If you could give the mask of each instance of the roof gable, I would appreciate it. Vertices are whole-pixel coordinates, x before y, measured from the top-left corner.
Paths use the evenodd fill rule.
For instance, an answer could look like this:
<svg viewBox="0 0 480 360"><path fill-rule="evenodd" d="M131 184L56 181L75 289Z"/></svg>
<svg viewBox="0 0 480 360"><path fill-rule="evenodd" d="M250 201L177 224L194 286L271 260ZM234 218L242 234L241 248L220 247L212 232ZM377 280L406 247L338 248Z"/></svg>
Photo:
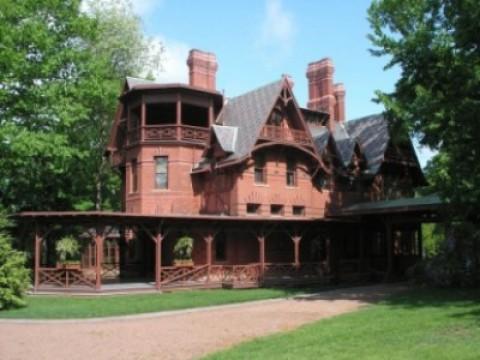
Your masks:
<svg viewBox="0 0 480 360"><path fill-rule="evenodd" d="M228 100L217 119L217 123L225 126L238 128L236 141L235 152L230 155L226 160L231 160L240 159L249 155L255 144L261 129L266 121L280 94L285 80L281 80L265 85L254 90Z"/></svg>

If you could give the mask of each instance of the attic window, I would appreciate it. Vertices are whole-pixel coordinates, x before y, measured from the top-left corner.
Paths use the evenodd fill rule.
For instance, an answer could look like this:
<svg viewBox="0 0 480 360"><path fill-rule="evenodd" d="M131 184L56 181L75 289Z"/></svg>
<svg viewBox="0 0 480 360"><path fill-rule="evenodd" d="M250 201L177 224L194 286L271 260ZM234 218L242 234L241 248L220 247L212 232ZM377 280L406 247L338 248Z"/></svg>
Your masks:
<svg viewBox="0 0 480 360"><path fill-rule="evenodd" d="M176 124L176 103L157 103L153 104L146 104L146 125L157 125Z"/></svg>
<svg viewBox="0 0 480 360"><path fill-rule="evenodd" d="M189 104L182 104L182 124L191 126L204 127L209 127L209 110L207 107L203 107Z"/></svg>

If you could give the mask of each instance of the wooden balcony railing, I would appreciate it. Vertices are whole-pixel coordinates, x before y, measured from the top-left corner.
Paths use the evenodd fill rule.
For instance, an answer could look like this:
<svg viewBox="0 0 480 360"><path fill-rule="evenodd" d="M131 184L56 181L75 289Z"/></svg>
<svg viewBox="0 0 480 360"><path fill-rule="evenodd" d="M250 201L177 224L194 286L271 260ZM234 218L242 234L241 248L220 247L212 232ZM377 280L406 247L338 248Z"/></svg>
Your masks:
<svg viewBox="0 0 480 360"><path fill-rule="evenodd" d="M143 142L172 141L183 141L204 144L207 142L209 134L209 130L208 128L185 125L148 125L135 129L129 130L127 137L127 145L131 145Z"/></svg>
<svg viewBox="0 0 480 360"><path fill-rule="evenodd" d="M302 145L311 145L311 139L305 131L286 128L281 127L272 125L265 125L262 129L260 137L265 140L275 141L288 142L294 143Z"/></svg>

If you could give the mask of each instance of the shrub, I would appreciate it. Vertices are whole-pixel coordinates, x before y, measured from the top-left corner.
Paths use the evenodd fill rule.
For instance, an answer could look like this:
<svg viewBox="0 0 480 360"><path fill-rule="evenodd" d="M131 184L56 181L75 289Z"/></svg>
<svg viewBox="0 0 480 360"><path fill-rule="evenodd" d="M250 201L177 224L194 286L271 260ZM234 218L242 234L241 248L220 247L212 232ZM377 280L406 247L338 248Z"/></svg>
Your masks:
<svg viewBox="0 0 480 360"><path fill-rule="evenodd" d="M182 237L178 239L174 247L174 254L175 260L190 260L192 257L193 244L193 240L191 237L187 236L182 236Z"/></svg>
<svg viewBox="0 0 480 360"><path fill-rule="evenodd" d="M11 237L6 233L6 220L4 216L0 214L0 310L9 309L7 308L26 306L24 295L30 284L30 271L25 267L26 259L25 254L13 249Z"/></svg>

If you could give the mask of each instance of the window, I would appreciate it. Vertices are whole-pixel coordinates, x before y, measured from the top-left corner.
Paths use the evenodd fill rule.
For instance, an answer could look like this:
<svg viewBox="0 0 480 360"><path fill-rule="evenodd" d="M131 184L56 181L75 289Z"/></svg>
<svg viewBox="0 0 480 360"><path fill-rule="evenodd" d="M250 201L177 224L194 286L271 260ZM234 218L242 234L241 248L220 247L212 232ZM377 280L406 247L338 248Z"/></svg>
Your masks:
<svg viewBox="0 0 480 360"><path fill-rule="evenodd" d="M136 159L133 159L131 162L131 192L137 192L138 190L138 164Z"/></svg>
<svg viewBox="0 0 480 360"><path fill-rule="evenodd" d="M214 241L215 247L215 260L218 261L225 261L227 260L226 247L226 241L225 234L222 232L215 237L215 243Z"/></svg>
<svg viewBox="0 0 480 360"><path fill-rule="evenodd" d="M262 184L266 183L265 161L265 157L263 155L259 155L257 154L254 159L254 173L255 183L258 184Z"/></svg>
<svg viewBox="0 0 480 360"><path fill-rule="evenodd" d="M160 189L167 189L168 187L168 157L166 156L158 156L160 157L155 157L155 188Z"/></svg>
<svg viewBox="0 0 480 360"><path fill-rule="evenodd" d="M303 206L293 206L292 211L293 215L298 216L304 216L305 214L305 207Z"/></svg>
<svg viewBox="0 0 480 360"><path fill-rule="evenodd" d="M247 203L247 214L259 214L260 210L260 204L254 203Z"/></svg>
<svg viewBox="0 0 480 360"><path fill-rule="evenodd" d="M283 205L277 204L272 204L271 207L271 215L283 215L284 209Z"/></svg>
<svg viewBox="0 0 480 360"><path fill-rule="evenodd" d="M287 186L295 186L297 185L296 168L296 164L295 160L291 158L287 158L287 162L286 160L287 165L286 178L286 182Z"/></svg>

